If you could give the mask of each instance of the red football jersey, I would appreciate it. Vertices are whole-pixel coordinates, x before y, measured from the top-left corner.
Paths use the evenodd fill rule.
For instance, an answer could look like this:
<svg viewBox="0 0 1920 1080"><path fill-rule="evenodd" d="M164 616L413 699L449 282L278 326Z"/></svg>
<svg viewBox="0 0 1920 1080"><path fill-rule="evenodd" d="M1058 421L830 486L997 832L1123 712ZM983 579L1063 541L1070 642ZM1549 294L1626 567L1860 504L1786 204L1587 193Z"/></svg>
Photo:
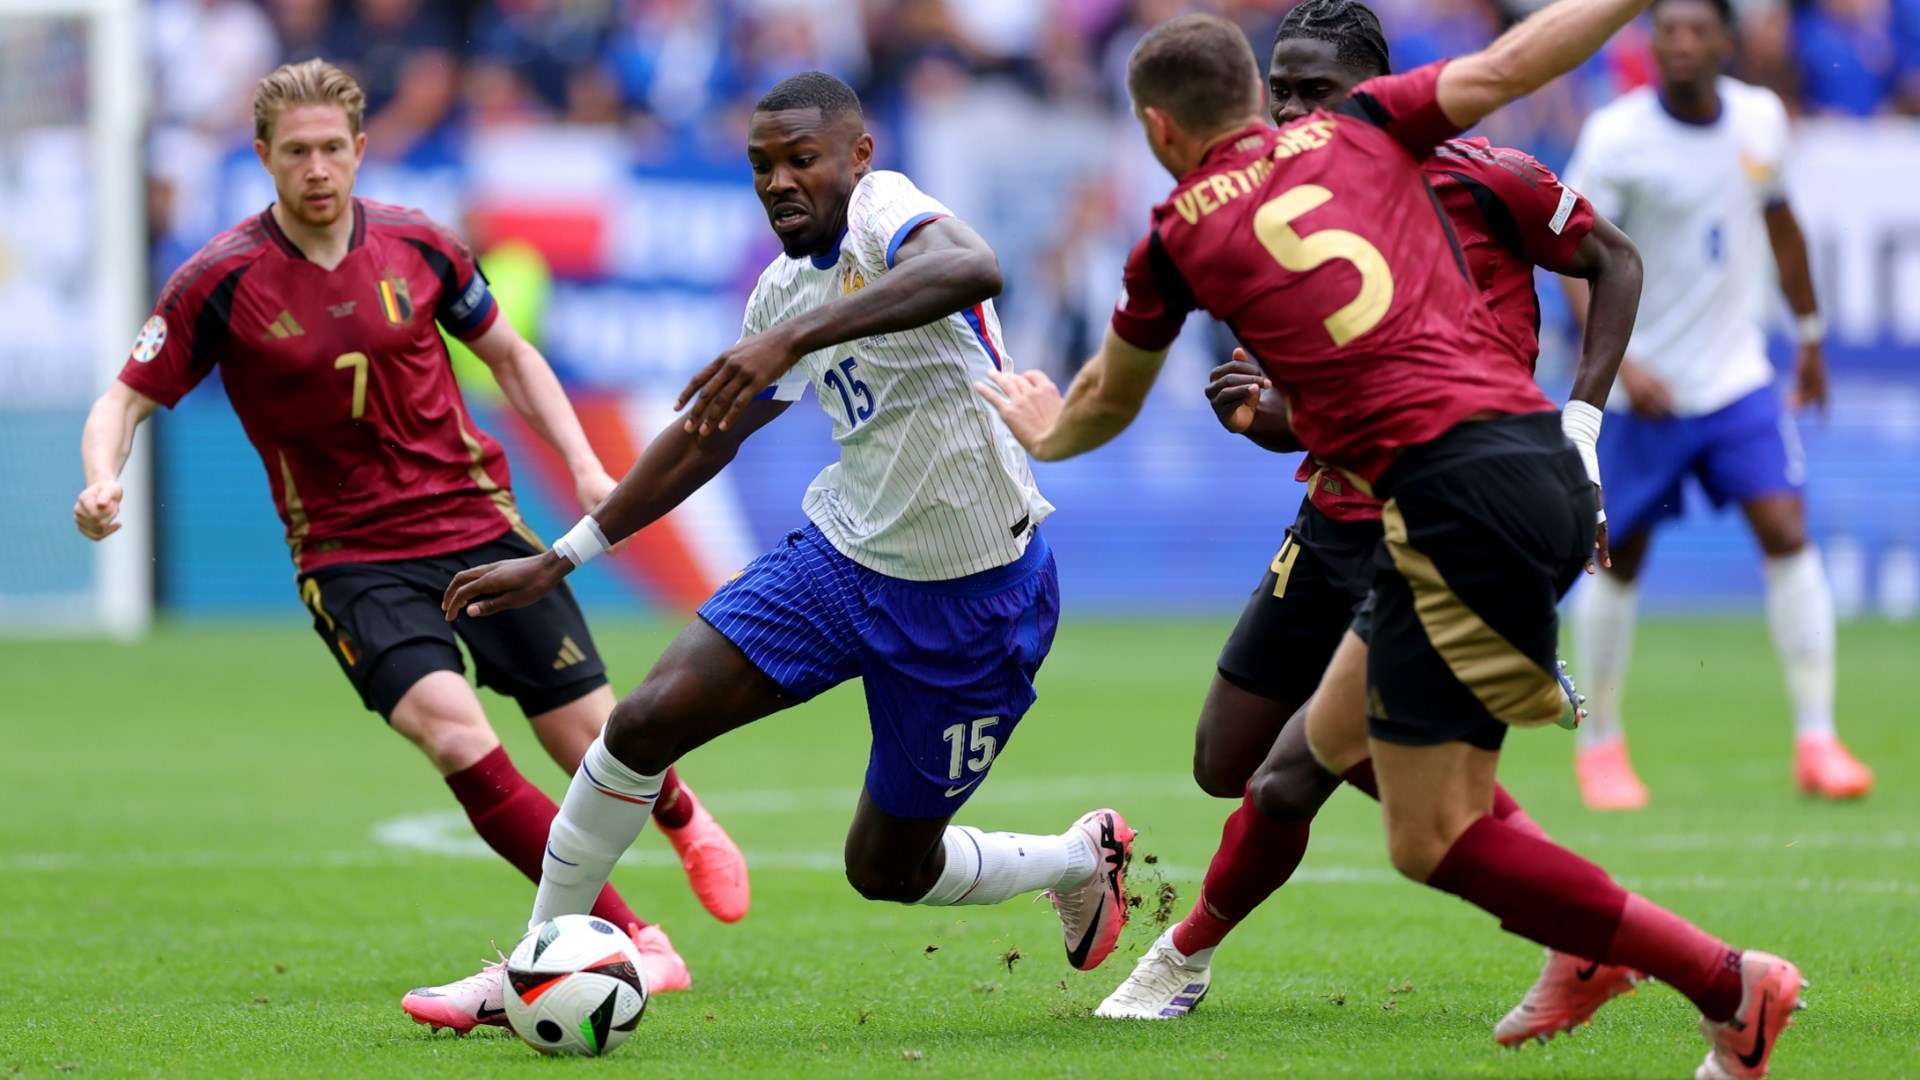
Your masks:
<svg viewBox="0 0 1920 1080"><path fill-rule="evenodd" d="M515 509L504 452L467 414L436 321L464 341L483 335L499 312L467 245L416 210L355 198L353 235L346 259L330 272L307 260L266 211L213 239L170 279L119 377L133 389L170 408L219 364L228 397L263 463L297 569L303 572L342 562L388 561L446 553L486 542L514 528L534 539Z"/></svg>
<svg viewBox="0 0 1920 1080"><path fill-rule="evenodd" d="M1112 318L1114 332L1141 349L1158 350L1170 345L1189 311L1199 307L1223 321L1265 369L1289 404L1293 429L1309 451L1371 482L1387 469L1397 449L1430 441L1476 413L1516 414L1551 409L1480 300L1423 177L1418 161L1459 130L1440 110L1434 90L1444 62L1362 83L1336 113L1317 112L1278 130L1261 123L1218 142L1153 214L1153 227L1128 258L1124 295Z"/></svg>
<svg viewBox="0 0 1920 1080"><path fill-rule="evenodd" d="M1595 224L1592 206L1537 160L1518 150L1492 147L1485 139L1453 139L1437 147L1422 165L1460 244L1473 282L1512 346L1513 354L1532 374L1538 355L1540 314L1533 267L1565 268ZM1296 479L1308 483L1308 498L1326 515L1342 522L1378 519L1380 502L1354 487L1335 471L1310 457L1301 461Z"/></svg>

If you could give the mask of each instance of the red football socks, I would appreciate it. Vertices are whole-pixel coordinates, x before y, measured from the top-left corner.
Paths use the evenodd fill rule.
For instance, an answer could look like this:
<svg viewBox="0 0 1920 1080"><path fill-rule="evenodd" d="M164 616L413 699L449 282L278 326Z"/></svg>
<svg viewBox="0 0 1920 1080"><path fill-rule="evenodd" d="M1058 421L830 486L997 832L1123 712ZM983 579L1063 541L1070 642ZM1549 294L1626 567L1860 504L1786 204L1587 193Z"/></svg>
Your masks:
<svg viewBox="0 0 1920 1080"><path fill-rule="evenodd" d="M665 774L660 792L656 800L652 816L653 820L665 829L681 829L691 821L695 804L690 792L683 788L674 768L670 767Z"/></svg>
<svg viewBox="0 0 1920 1080"><path fill-rule="evenodd" d="M477 833L495 852L534 882L539 880L547 837L558 808L552 800L520 774L501 745L467 768L444 778L446 783L466 812ZM591 913L624 929L628 924L649 925L632 912L609 883L601 891Z"/></svg>
<svg viewBox="0 0 1920 1080"><path fill-rule="evenodd" d="M1199 898L1190 913L1173 931L1173 945L1186 955L1218 945L1233 927L1289 879L1301 860L1308 845L1310 820L1279 820L1259 814L1248 795L1224 824L1221 843L1209 866Z"/></svg>
<svg viewBox="0 0 1920 1080"><path fill-rule="evenodd" d="M1737 951L1674 915L1620 888L1600 867L1544 839L1489 815L1481 817L1456 840L1427 883L1466 900L1500 918L1503 929L1572 955L1633 967L1675 986L1711 1020L1724 1021L1737 1009L1741 991Z"/></svg>

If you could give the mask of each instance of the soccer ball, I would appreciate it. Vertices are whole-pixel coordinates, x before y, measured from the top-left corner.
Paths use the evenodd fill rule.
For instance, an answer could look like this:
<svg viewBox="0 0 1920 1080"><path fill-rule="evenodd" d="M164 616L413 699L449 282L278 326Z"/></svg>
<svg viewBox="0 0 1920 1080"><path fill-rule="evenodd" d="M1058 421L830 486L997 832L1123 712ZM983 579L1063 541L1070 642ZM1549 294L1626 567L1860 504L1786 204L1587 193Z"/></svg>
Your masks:
<svg viewBox="0 0 1920 1080"><path fill-rule="evenodd" d="M596 1056L610 1052L624 1042L639 1022L649 998L640 957L628 935L607 921L587 915L563 915L534 927L516 944L505 965L505 1015L513 1031L542 1054Z"/></svg>

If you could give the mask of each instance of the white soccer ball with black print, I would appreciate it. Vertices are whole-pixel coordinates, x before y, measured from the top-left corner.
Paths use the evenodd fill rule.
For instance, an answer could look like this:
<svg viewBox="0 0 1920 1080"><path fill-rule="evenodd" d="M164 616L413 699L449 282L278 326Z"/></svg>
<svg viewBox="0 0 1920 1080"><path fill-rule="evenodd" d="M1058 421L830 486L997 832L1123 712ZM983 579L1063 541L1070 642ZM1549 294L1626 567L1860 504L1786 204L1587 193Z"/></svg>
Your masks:
<svg viewBox="0 0 1920 1080"><path fill-rule="evenodd" d="M596 1056L615 1050L638 1025L649 998L640 957L628 935L609 922L589 915L563 915L532 928L516 945L507 960L503 977L506 1017L513 1031L540 1053L559 1055Z"/></svg>

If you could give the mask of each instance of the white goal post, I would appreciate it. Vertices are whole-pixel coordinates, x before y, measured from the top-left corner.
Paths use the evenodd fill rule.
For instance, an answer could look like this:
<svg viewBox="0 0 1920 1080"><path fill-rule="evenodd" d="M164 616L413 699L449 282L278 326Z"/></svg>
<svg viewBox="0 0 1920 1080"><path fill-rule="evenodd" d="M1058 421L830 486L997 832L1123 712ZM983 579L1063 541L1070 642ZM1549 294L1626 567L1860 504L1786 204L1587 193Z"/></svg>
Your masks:
<svg viewBox="0 0 1920 1080"><path fill-rule="evenodd" d="M82 482L77 446L88 405L118 372L147 307L143 136L149 95L140 0L0 0L0 207L0 359L0 550L0 637L104 634L126 639L143 633L151 619L153 534L150 461L143 430L124 474L123 528L103 543L91 544L73 528L69 510Z"/></svg>

